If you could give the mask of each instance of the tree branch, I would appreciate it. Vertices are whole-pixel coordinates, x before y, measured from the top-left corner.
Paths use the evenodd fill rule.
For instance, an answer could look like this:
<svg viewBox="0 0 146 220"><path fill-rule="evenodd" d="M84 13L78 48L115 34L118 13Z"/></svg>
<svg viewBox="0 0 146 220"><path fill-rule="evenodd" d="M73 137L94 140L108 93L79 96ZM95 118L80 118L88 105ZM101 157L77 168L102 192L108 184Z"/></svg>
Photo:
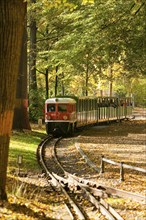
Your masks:
<svg viewBox="0 0 146 220"><path fill-rule="evenodd" d="M35 70L44 75L45 75L47 74L37 69Z"/></svg>

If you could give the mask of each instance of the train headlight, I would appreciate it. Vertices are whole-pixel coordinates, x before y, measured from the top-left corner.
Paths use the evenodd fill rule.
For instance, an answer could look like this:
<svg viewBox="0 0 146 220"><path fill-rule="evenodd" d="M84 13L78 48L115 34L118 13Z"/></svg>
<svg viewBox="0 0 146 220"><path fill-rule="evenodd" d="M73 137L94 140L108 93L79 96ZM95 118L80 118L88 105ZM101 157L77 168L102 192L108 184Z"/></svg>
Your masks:
<svg viewBox="0 0 146 220"><path fill-rule="evenodd" d="M63 116L63 119L66 120L67 120L67 116Z"/></svg>
<svg viewBox="0 0 146 220"><path fill-rule="evenodd" d="M48 116L47 119L50 120L51 118L51 116Z"/></svg>

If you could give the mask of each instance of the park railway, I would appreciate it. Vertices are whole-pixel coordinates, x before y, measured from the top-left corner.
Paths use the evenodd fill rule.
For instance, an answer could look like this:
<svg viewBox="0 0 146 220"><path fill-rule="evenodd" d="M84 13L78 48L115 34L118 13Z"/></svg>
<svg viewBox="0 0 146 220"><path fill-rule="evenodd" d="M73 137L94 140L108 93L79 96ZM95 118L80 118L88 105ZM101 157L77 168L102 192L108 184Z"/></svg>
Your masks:
<svg viewBox="0 0 146 220"><path fill-rule="evenodd" d="M106 201L105 199L112 196L118 196L126 198L130 198L140 202L144 200L144 197L131 193L124 191L118 190L108 187L100 185L96 183L73 175L65 170L62 166L59 160L59 155L57 155L57 148L59 141L60 143L61 138L53 138L53 136L49 135L40 143L37 149L37 158L40 165L45 174L48 181L51 185L55 191L58 190L63 193L64 193L65 197L64 203L68 211L70 216L72 216L71 219L90 219L91 211L89 214L86 206L84 206L84 201L87 201L94 207L93 210L98 210L106 219L115 220L121 220L123 219L116 210L111 207ZM79 202L78 199L76 199L79 198Z"/></svg>
<svg viewBox="0 0 146 220"><path fill-rule="evenodd" d="M75 129L89 125L94 125L102 122L119 121L126 118L130 117L132 114L132 102L131 98L104 97L74 97L58 97L47 99L45 103L45 116L46 130L47 134L56 134L63 135L70 134L74 133Z"/></svg>
<svg viewBox="0 0 146 220"><path fill-rule="evenodd" d="M70 173L66 172L59 161L58 157L56 153L56 147L60 139L56 139L50 136L46 138L39 144L39 145L37 149L37 158L39 163L41 167L45 173L48 181L51 185L55 191L58 190L65 194L66 200L65 198L64 203L68 209L69 214L71 217L71 219L77 219L86 220L90 219L89 213L83 205L86 200L91 203L93 207L97 209L102 215L106 217L106 219L115 220L123 220L123 218L103 199L107 197L105 193L100 190L91 188L88 185L79 183ZM97 195L95 197L90 191L95 191L93 192ZM78 201L77 197L80 197L80 200ZM50 154L49 157L46 155ZM57 174L55 173L59 173L59 175ZM48 158L50 157L51 159Z"/></svg>

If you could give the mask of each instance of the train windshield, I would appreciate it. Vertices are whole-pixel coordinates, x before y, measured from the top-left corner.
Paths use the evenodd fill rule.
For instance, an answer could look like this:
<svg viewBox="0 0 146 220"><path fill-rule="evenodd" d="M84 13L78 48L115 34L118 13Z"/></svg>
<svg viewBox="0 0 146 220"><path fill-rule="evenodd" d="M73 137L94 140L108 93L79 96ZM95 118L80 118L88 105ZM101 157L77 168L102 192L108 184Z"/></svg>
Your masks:
<svg viewBox="0 0 146 220"><path fill-rule="evenodd" d="M56 111L56 107L55 104L48 104L47 107L47 111L50 112L55 112Z"/></svg>
<svg viewBox="0 0 146 220"><path fill-rule="evenodd" d="M67 112L67 105L63 104L59 104L58 107L58 112Z"/></svg>

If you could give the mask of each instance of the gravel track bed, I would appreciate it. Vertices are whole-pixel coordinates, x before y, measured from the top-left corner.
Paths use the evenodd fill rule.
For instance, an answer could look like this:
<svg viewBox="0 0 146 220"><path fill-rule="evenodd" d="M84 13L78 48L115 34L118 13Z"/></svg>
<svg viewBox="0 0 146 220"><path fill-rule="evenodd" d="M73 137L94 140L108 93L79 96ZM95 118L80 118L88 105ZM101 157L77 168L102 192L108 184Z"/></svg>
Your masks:
<svg viewBox="0 0 146 220"><path fill-rule="evenodd" d="M62 140L61 141L57 148L57 153L60 161L62 165L66 171L72 173L72 174L76 174L81 177L88 177L88 178L95 174L95 171L86 164L84 160L81 156L79 152L75 149L76 138L67 138Z"/></svg>
<svg viewBox="0 0 146 220"><path fill-rule="evenodd" d="M49 141L49 143L46 143L45 153L45 157L46 163L48 167L50 173L54 172L55 173L59 175L63 175L63 171L59 168L55 160L54 155L54 145L57 139L52 139L54 140Z"/></svg>

